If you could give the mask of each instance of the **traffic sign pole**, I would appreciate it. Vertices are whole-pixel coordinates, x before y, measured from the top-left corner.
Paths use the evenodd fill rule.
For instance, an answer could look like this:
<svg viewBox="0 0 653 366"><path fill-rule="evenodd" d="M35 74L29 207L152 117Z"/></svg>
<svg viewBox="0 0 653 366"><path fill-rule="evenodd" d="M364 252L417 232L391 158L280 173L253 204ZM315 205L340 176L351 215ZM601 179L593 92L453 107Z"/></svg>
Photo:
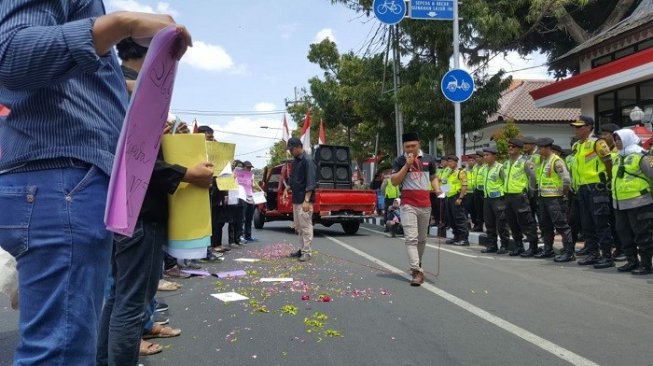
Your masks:
<svg viewBox="0 0 653 366"><path fill-rule="evenodd" d="M453 46L454 68L459 70L459 43L460 45L459 29L458 0L453 0ZM462 162L462 138L461 115L461 107L460 102L454 102L455 134L455 148L456 154Z"/></svg>

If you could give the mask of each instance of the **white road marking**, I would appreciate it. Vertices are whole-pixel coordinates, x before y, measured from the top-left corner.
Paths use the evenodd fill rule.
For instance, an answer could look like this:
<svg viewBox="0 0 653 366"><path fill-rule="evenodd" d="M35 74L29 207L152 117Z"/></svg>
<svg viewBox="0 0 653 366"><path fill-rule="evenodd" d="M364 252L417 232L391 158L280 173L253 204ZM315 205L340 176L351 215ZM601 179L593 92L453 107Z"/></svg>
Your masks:
<svg viewBox="0 0 653 366"><path fill-rule="evenodd" d="M598 364L558 345L505 320L482 309L439 288L429 283L425 283L421 286L428 291L461 308L494 325L537 347L542 349L574 365L585 366L598 366ZM324 237L346 249L390 271L397 273L403 273L404 271L350 245L342 241L324 234ZM407 274L403 276L409 280L411 278Z"/></svg>

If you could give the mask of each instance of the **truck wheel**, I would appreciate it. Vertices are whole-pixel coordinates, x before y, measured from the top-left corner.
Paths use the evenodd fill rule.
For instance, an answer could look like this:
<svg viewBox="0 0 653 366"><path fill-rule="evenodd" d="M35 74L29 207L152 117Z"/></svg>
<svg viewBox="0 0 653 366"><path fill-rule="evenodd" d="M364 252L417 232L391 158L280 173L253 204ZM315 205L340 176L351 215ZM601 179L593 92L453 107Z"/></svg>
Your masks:
<svg viewBox="0 0 653 366"><path fill-rule="evenodd" d="M256 208L254 213L253 218L254 227L257 229L262 229L264 225L265 221L264 215L262 214L258 208Z"/></svg>
<svg viewBox="0 0 653 366"><path fill-rule="evenodd" d="M345 233L349 235L353 235L356 234L359 229L360 225L361 224L357 221L350 221L346 222L340 223Z"/></svg>

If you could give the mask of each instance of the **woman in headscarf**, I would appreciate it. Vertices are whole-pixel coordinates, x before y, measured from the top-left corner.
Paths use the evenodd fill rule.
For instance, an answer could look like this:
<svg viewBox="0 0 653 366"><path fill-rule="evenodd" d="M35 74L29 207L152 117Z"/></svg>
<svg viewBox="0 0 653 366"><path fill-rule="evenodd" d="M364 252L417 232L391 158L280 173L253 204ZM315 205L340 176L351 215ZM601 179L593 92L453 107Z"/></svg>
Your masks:
<svg viewBox="0 0 653 366"><path fill-rule="evenodd" d="M653 176L653 157L644 154L644 150L639 144L640 140L632 129L621 129L614 132L614 138L619 154L613 165L612 178L612 188L613 205L615 210L616 230L622 242L624 251L628 259L626 264L617 269L621 272L630 272L634 275L646 275L652 273L653 238L653 196L651 192L651 184ZM639 251L639 260L637 256Z"/></svg>

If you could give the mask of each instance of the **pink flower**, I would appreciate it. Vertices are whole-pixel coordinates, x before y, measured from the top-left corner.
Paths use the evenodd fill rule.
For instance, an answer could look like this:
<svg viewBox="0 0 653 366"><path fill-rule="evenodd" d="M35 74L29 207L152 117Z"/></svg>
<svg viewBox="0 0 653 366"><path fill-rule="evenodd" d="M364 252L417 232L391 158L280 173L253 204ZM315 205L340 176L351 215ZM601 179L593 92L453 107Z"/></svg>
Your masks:
<svg viewBox="0 0 653 366"><path fill-rule="evenodd" d="M308 301L310 299L309 295L303 295L301 298L302 301Z"/></svg>
<svg viewBox="0 0 653 366"><path fill-rule="evenodd" d="M321 295L320 297L323 302L331 302L332 300L332 298L328 295Z"/></svg>

